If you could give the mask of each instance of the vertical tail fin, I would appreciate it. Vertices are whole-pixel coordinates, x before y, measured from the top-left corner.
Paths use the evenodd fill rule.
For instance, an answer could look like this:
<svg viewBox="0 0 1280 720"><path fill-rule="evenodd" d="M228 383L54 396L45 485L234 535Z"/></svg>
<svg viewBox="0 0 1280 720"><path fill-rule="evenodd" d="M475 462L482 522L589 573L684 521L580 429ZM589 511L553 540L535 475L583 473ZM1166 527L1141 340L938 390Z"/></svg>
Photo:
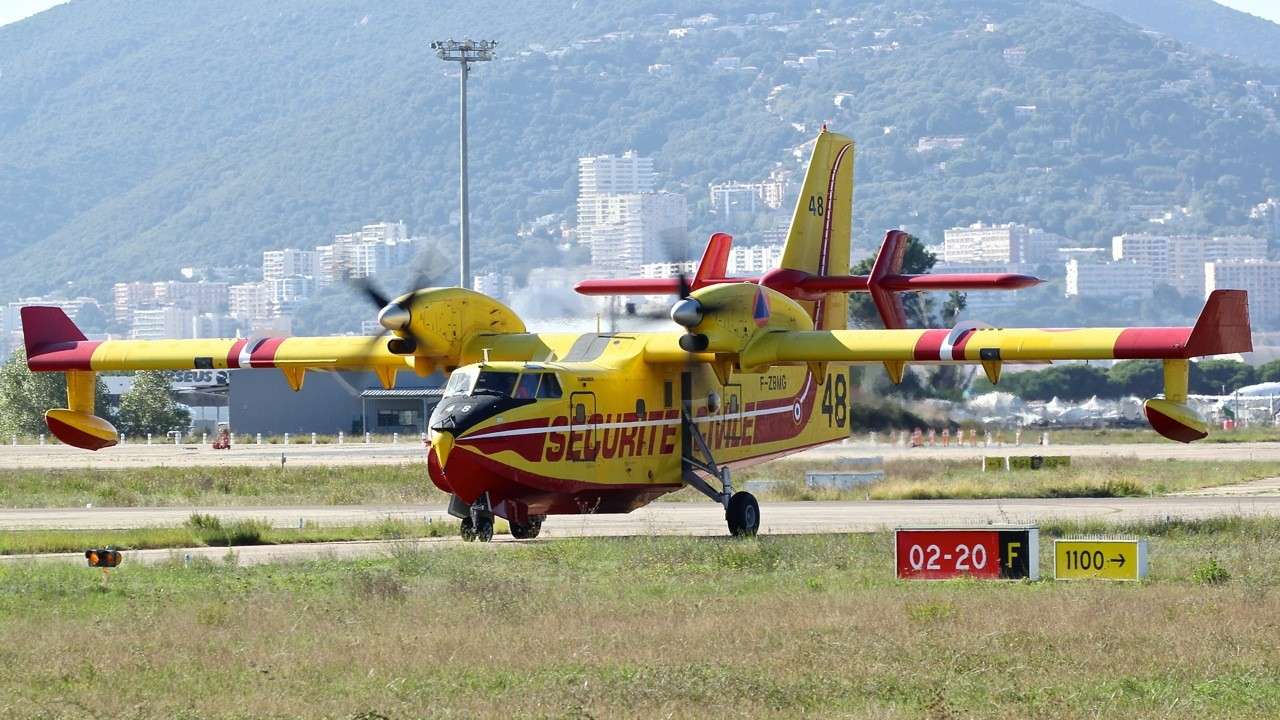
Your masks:
<svg viewBox="0 0 1280 720"><path fill-rule="evenodd" d="M783 255L782 267L806 272L817 276L845 275L849 272L854 159L855 151L853 141L844 136L828 132L824 127L815 142L809 165L791 223ZM813 318L816 329L841 329L847 326L847 298L842 294L831 294L821 301L801 303Z"/></svg>

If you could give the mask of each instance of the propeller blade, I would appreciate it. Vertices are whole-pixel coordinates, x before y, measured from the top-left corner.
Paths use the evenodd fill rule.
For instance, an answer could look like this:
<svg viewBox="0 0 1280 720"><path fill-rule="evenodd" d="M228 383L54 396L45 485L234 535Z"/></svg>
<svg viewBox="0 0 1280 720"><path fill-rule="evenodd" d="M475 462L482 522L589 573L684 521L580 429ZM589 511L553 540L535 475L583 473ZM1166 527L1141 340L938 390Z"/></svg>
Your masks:
<svg viewBox="0 0 1280 720"><path fill-rule="evenodd" d="M348 281L353 286L380 309L386 307L393 300L382 292L367 278L356 278Z"/></svg>

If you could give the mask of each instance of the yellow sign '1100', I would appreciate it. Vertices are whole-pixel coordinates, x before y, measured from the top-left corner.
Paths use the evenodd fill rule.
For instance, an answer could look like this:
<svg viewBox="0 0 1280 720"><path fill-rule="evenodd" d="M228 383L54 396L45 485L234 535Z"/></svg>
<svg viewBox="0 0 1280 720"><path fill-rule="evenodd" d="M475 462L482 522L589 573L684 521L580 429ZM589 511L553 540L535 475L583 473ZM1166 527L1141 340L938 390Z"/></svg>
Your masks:
<svg viewBox="0 0 1280 720"><path fill-rule="evenodd" d="M1147 548L1145 539L1065 539L1054 542L1055 565L1055 579L1084 579L1139 580L1147 575Z"/></svg>

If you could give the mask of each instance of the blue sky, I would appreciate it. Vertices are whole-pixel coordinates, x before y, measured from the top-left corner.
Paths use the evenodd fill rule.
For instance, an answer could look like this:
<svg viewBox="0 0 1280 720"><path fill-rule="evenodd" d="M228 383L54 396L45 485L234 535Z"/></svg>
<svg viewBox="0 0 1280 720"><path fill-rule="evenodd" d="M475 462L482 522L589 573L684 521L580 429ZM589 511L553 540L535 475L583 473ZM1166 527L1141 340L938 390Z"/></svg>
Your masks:
<svg viewBox="0 0 1280 720"><path fill-rule="evenodd" d="M0 26L24 18L53 6L64 2L67 0L0 0ZM1280 0L1217 0L1222 4L1280 23Z"/></svg>

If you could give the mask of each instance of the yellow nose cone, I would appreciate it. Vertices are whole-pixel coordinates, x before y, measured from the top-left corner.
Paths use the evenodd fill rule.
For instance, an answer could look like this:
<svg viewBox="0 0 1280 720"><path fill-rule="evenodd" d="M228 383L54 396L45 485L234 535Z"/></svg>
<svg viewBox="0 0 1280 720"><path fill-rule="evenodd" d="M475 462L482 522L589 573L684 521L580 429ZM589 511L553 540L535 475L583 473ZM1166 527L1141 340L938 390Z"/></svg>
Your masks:
<svg viewBox="0 0 1280 720"><path fill-rule="evenodd" d="M445 467L448 456L454 445L455 438L451 433L444 431L435 431L432 442L432 446L437 457L438 462L441 468Z"/></svg>

